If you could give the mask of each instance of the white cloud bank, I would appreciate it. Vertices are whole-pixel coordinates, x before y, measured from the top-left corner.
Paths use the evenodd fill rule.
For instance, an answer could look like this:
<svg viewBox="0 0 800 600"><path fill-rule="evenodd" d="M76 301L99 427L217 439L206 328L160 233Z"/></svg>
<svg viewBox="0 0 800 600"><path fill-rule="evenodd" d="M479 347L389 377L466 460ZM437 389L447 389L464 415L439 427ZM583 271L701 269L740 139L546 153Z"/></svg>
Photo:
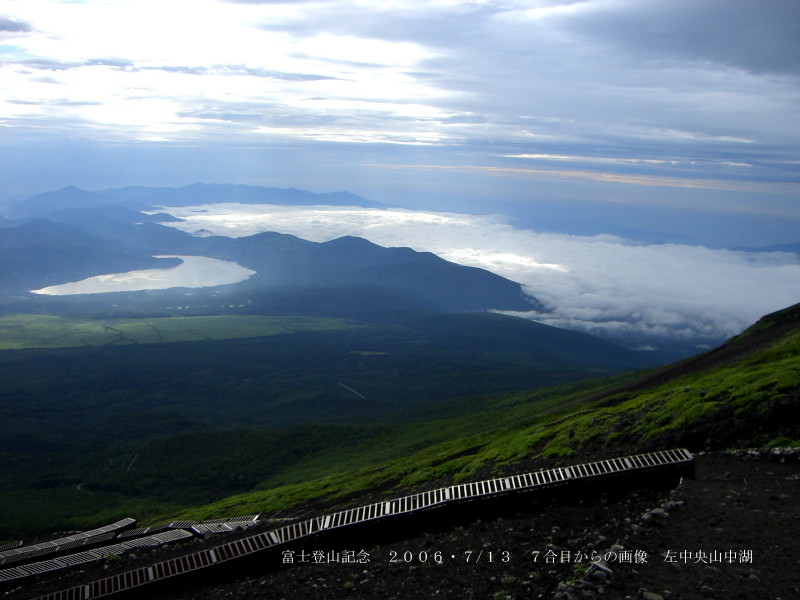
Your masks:
<svg viewBox="0 0 800 600"><path fill-rule="evenodd" d="M166 208L167 212L186 220L174 226L192 233L204 229L218 235L237 237L271 230L315 241L324 241L347 235L361 236L383 246L407 246L419 251L430 251L459 264L484 268L518 282L550 309L551 313L526 315L547 324L609 334L638 334L676 338L723 338L737 333L763 315L800 301L800 260L793 254L740 252L674 244L638 245L614 236L586 237L541 233L516 228L500 216L481 216L396 209L386 210L326 206L296 207L261 205L214 204L198 207Z"/></svg>

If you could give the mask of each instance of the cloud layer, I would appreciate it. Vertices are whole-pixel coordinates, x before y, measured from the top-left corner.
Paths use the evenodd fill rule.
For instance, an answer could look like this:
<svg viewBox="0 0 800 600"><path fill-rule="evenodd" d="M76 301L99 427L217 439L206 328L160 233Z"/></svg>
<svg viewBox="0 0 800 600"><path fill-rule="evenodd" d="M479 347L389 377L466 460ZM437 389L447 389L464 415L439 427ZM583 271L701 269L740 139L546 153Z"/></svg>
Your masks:
<svg viewBox="0 0 800 600"><path fill-rule="evenodd" d="M329 207L288 207L280 206L221 204L187 208L167 208L168 212L186 220L176 226L191 233L203 229L222 235L237 237L264 231L277 231L320 242L346 235L356 235L385 246L408 246L420 251L430 251L457 263L484 268L526 285L527 290L546 304L551 312L526 316L554 325L608 334L629 334L653 337L718 340L736 334L765 314L800 301L800 261L792 254L739 252L676 244L640 245L612 236L583 237L540 233L513 227L503 217L417 211Z"/></svg>
<svg viewBox="0 0 800 600"><path fill-rule="evenodd" d="M610 225L604 231L643 229L672 235L652 239L687 239L733 247L797 242L800 220L800 15L796 0L296 0L6 0L0 10L0 199L75 185L91 190L130 185L181 186L200 181L301 188L317 191L346 190L390 205L423 210L508 214L530 222L546 208L554 222L583 218ZM583 232L585 226L558 231Z"/></svg>
<svg viewBox="0 0 800 600"><path fill-rule="evenodd" d="M678 0L647 2L636 0L415 0L376 2L365 0L300 1L134 0L68 2L64 0L10 0L0 21L4 44L0 52L0 124L11 137L52 136L126 144L148 141L206 147L208 152L289 144L366 144L431 148L435 165L506 169L505 174L545 175L559 156L561 176L631 185L689 186L697 178L702 186L729 191L775 193L774 183L798 185L800 60L800 12L793 0ZM400 153L383 165L404 164Z"/></svg>

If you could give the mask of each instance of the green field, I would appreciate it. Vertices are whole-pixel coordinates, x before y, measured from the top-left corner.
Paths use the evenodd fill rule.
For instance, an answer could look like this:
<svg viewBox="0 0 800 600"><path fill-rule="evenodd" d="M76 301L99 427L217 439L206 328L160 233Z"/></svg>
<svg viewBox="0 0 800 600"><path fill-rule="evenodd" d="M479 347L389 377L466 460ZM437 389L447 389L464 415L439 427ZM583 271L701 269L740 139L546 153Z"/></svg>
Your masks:
<svg viewBox="0 0 800 600"><path fill-rule="evenodd" d="M164 343L209 340L219 340L277 335L305 331L329 331L357 326L355 322L346 319L297 316L228 315L119 319L86 319L34 314L17 313L0 317L0 349L51 348L86 346L120 345L139 343Z"/></svg>

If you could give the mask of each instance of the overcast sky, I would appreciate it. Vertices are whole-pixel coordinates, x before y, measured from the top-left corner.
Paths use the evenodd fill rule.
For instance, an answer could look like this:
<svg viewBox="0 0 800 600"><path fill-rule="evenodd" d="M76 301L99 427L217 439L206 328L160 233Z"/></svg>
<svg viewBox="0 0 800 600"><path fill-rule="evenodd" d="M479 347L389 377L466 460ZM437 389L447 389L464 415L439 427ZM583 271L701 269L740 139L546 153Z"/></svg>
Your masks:
<svg viewBox="0 0 800 600"><path fill-rule="evenodd" d="M310 2L270 0L2 0L0 10L0 195L25 195L73 184L89 189L135 185L185 185L197 181L260 184L323 191L348 190L379 201L410 208L510 214L529 219L588 218L621 226L660 230L727 245L800 241L799 173L800 167L800 4L794 0L379 0Z"/></svg>

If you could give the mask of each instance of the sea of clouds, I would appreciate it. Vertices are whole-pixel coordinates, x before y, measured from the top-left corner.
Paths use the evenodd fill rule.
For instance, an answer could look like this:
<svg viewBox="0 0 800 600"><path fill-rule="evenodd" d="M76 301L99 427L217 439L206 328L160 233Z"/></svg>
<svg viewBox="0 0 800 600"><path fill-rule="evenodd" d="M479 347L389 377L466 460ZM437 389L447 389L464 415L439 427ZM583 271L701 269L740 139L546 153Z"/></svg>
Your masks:
<svg viewBox="0 0 800 600"><path fill-rule="evenodd" d="M185 220L168 224L192 233L205 230L214 234L235 237L270 231L291 234L311 241L325 241L347 235L363 237L382 246L403 246L430 252L460 264L483 268L522 284L528 294L537 297L548 309L547 313L529 313L522 315L547 324L609 335L720 340L740 332L763 315L800 301L800 259L792 253L731 251L688 245L665 244L647 245L608 235L589 237L537 232L515 227L504 216L322 206L304 207L261 205L215 204L192 207L165 207L165 211Z"/></svg>

